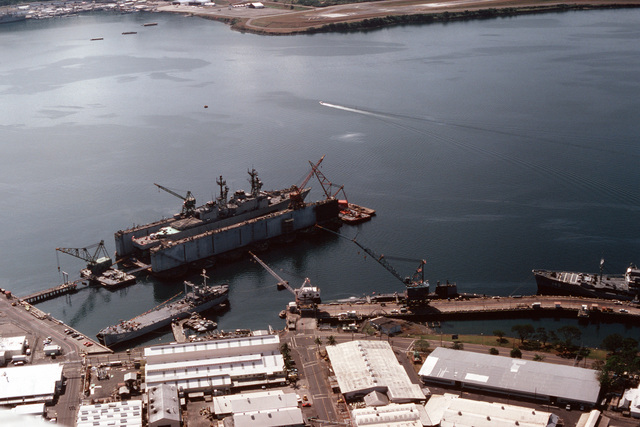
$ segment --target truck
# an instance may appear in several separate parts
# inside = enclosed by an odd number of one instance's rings
[[[48,344],[43,347],[44,354],[47,356],[56,356],[61,354],[62,350],[61,346],[53,344]]]

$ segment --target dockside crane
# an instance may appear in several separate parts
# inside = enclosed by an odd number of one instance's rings
[[[302,195],[305,187],[310,179],[313,175],[315,170],[322,162],[325,156],[324,154],[319,161],[315,165],[311,164],[312,168],[303,181],[300,186],[293,185],[292,190],[289,196],[290,198],[290,208],[294,209],[298,209],[304,206],[304,201]]]
[[[371,249],[366,247],[361,244],[354,238],[350,238],[342,235],[334,231],[318,225],[315,226],[319,228],[334,234],[340,237],[351,241],[359,247],[372,258],[381,265],[395,277],[405,285],[406,289],[406,294],[408,303],[413,304],[424,304],[428,302],[429,285],[428,281],[424,279],[424,266],[427,261],[423,259],[419,260],[406,258],[387,256],[377,253]],[[393,259],[403,261],[418,262],[420,263],[411,277],[403,277],[386,259]]]
[[[87,262],[87,268],[95,275],[99,274],[108,269],[112,264],[112,260],[108,254],[104,244],[104,240],[101,240],[99,243],[82,248],[56,248],[56,251],[68,254]],[[60,265],[58,260],[58,271],[60,271]],[[91,252],[88,250],[95,248],[95,251]]]
[[[162,190],[183,200],[182,215],[186,217],[191,217],[195,215],[196,207],[196,200],[190,191],[187,191],[187,195],[183,196],[161,185],[155,183],[153,184]]]
[[[320,302],[320,290],[316,287],[310,285],[310,280],[306,277],[302,285],[299,289],[295,289],[290,286],[288,281],[283,279],[272,269],[252,252],[248,252],[253,258],[257,262],[270,274],[277,280],[277,289],[286,289],[294,295],[296,302],[299,306],[302,306]]]

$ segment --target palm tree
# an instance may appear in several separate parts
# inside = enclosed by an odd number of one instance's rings
[[[322,346],[322,341],[320,337],[315,338],[315,341],[314,341],[318,348],[318,351],[321,344]]]
[[[334,336],[332,335],[331,334],[328,338],[328,344],[330,345],[334,345],[336,344],[336,340]]]

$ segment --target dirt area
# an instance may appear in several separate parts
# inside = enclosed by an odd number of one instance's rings
[[[167,4],[160,4],[157,11],[195,15],[228,23],[235,30],[274,35],[281,35],[323,31],[336,31],[349,29],[342,24],[353,24],[357,28],[359,23],[361,28],[372,28],[399,23],[393,20],[383,21],[378,18],[415,16],[413,23],[459,19],[486,18],[507,13],[512,15],[574,9],[640,7],[640,0],[574,0],[569,2],[537,0],[451,0],[444,1],[432,0],[395,0],[357,3],[319,8],[291,8],[283,3],[263,1],[264,8],[251,8],[244,6],[245,2],[231,2],[223,0],[212,7],[178,6]]]

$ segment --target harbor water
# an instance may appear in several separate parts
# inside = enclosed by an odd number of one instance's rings
[[[639,9],[558,13],[432,25],[392,27],[369,32],[272,37],[238,33],[215,21],[167,14],[94,14],[0,25],[0,222],[4,231],[0,245],[0,286],[23,296],[61,283],[63,270],[76,279],[83,261],[55,251],[56,247],[81,248],[104,240],[111,255],[114,250],[113,232],[179,213],[183,201],[153,186],[157,182],[181,194],[191,191],[200,205],[216,196],[216,178],[222,175],[232,191],[249,188],[247,170],[255,167],[268,190],[302,183],[310,169],[309,162],[326,155],[321,171],[334,183],[344,185],[349,201],[378,210],[372,222],[342,228],[341,233],[381,254],[409,259],[391,262],[401,274],[410,276],[423,258],[428,280],[457,282],[460,292],[500,295],[535,294],[534,268],[597,272],[601,257],[606,260],[605,272],[620,273],[631,263],[640,263],[640,177],[639,158],[640,46]],[[259,256],[294,286],[307,278],[322,289],[323,300],[404,290],[401,282],[348,240],[328,235],[270,249]],[[91,337],[102,328],[147,310],[182,290],[182,281],[162,281],[142,276],[136,285],[116,291],[91,288],[37,305]],[[276,291],[276,280],[248,258],[207,271],[210,283],[230,283],[230,309],[216,318],[220,329],[284,327],[278,315],[292,295]],[[596,346],[609,331],[638,337],[638,328],[606,325],[584,327],[585,340]],[[487,334],[496,329],[510,330],[510,323],[455,323],[445,330]],[[317,201],[325,195],[314,177],[309,199]],[[152,336],[148,342],[171,339],[166,335]]]

